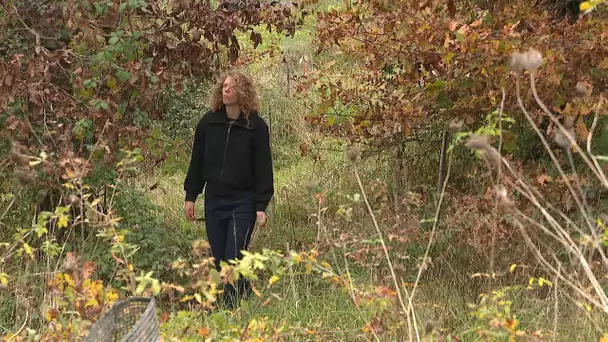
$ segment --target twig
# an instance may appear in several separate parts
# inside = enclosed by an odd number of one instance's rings
[[[27,324],[27,323],[29,319],[29,311],[30,310],[26,309],[26,316],[24,321],[22,325],[15,334],[14,334],[6,341],[8,342],[12,341],[15,338],[21,333]]]
[[[388,263],[392,278],[398,298],[400,304],[409,321],[409,312],[406,308],[402,296],[401,292],[390,256],[384,239],[375,216],[367,198],[358,170],[358,168],[355,164],[354,168],[355,176],[362,194],[363,198],[365,202],[369,213],[372,218],[373,223],[381,243],[386,259]],[[410,333],[410,341],[411,339],[411,331]],[[407,326],[411,329],[410,325]]]
[[[422,263],[419,268],[415,283],[411,293],[409,297],[408,309],[408,313],[413,307],[412,305],[414,296],[418,286],[429,252],[433,242],[439,219],[440,212],[442,203],[445,196],[445,192],[451,172],[452,162],[454,153],[450,152],[447,169],[446,175],[435,213],[433,225],[429,239],[425,251],[422,261]]]
[[[1,217],[0,216],[0,221],[2,221],[8,212],[14,204],[16,200],[17,196],[21,194],[21,191],[19,191],[19,193],[14,195],[13,198],[7,207],[4,211]]]
[[[498,204],[499,200],[497,196],[495,196],[494,203],[494,208],[493,212],[494,214],[494,221],[491,227],[492,231],[491,235],[492,243],[491,241],[490,262],[490,267],[489,274],[491,274],[493,280],[495,275],[494,268],[494,263],[496,254],[495,239],[498,222],[498,216],[497,218],[498,208]],[[504,104],[506,96],[504,86],[501,90],[502,94],[502,98],[499,113],[499,143],[498,150],[499,156],[502,156],[503,135],[502,128],[502,117],[504,109]],[[497,172],[496,181],[496,190],[500,184],[502,176],[502,163],[499,163]]]
[[[588,294],[582,289],[567,279],[562,276],[560,272],[559,272],[545,259],[540,250],[532,241],[530,237],[525,230],[522,224],[517,219],[513,219],[513,220],[519,228],[525,241],[528,245],[535,253],[539,261],[543,264],[560,279],[562,280],[574,290],[591,303],[602,309],[606,313],[608,313],[608,303],[604,303],[598,302],[595,298]],[[604,302],[605,300],[601,297],[606,297],[599,295],[600,299]]]
[[[557,337],[558,317],[558,310],[559,306],[558,297],[558,277],[556,276],[553,283],[554,297],[555,301],[554,302],[554,308],[553,337],[553,341],[557,341]],[[558,273],[562,272],[561,271],[561,264],[558,268]]]
[[[357,312],[362,321],[365,321],[363,314],[359,305],[356,300],[355,293],[354,293],[352,284],[353,284],[351,275],[348,266],[348,261],[345,254],[343,254],[345,265],[346,274],[348,278],[349,284],[348,291],[355,306],[357,310]],[[380,341],[379,337],[376,332],[374,328],[370,325],[369,326],[370,330],[376,340],[376,341]]]
[[[587,151],[592,159],[594,164],[598,171],[598,172],[603,173],[603,171],[598,161],[596,156],[592,154],[591,149],[592,145],[592,141],[593,135],[598,123],[599,119],[599,114],[601,110],[603,103],[603,97],[604,96],[600,95],[600,101],[599,101],[594,115],[594,119],[588,135],[587,142]]]
[[[596,236],[594,227],[585,213],[583,206],[572,185],[559,163],[555,155],[540,130],[534,122],[524,105],[521,96],[520,74],[516,73],[516,90],[517,100],[520,107],[526,118],[539,137],[544,146],[568,188],[579,208],[585,217],[585,221],[594,237]],[[608,263],[608,260],[601,249],[599,251],[603,258],[604,262]],[[564,129],[558,121],[560,129]],[[568,132],[565,132],[567,136],[571,139]],[[552,114],[547,114],[552,118]],[[531,85],[534,85],[533,80]]]
[[[535,81],[535,76],[533,72],[530,79],[531,81],[531,87],[535,100],[555,125],[558,126],[562,133],[564,133],[570,142],[575,148],[594,173],[601,181],[606,188],[608,188],[608,179],[605,174],[604,175],[600,168],[596,169],[592,163],[591,163],[586,155],[580,147],[577,142],[563,126],[555,116],[551,112],[540,99],[536,90]]]
[[[559,239],[557,240],[563,243],[565,247],[575,254],[579,259],[582,266],[589,280],[600,298],[607,303],[606,309],[608,310],[608,299],[602,289],[583,254],[578,248],[570,236],[548,212],[538,201],[534,196],[518,188],[518,190],[532,202],[541,212],[553,227],[562,234],[563,238],[569,242],[571,246],[569,246]],[[515,175],[515,174],[512,168],[504,158],[502,158],[508,169]],[[519,177],[518,182],[525,186],[525,184]],[[539,224],[539,227],[543,228],[545,227]]]

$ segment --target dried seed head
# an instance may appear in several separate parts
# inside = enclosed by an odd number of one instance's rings
[[[455,118],[450,122],[449,126],[449,130],[452,135],[454,135],[461,131],[464,123],[465,122],[461,119]]]
[[[36,181],[37,177],[35,172],[27,168],[23,167],[21,168],[20,168],[15,171],[15,176],[16,174],[17,178],[22,185],[27,185],[32,184]]]
[[[556,144],[561,148],[564,149],[569,149],[572,145],[572,143],[563,130],[559,130],[555,135],[554,139]],[[574,137],[574,131],[572,127],[568,128],[565,127],[569,134],[573,137]]]
[[[72,194],[68,196],[68,204],[78,205],[80,202],[80,197],[74,194]]]
[[[570,116],[569,116],[565,118],[563,125],[566,129],[570,129],[574,127],[574,117]]]
[[[26,310],[30,310],[31,308],[31,303],[29,299],[30,298],[25,298],[25,297],[18,301],[18,304],[19,308]]]
[[[361,156],[361,151],[359,146],[355,144],[356,145],[352,145],[347,151],[346,154],[348,159],[352,162],[356,162]]]
[[[502,185],[500,185],[496,187],[496,192],[498,199],[499,202],[504,208],[511,209],[515,207],[515,203],[508,197],[507,189]]]
[[[525,56],[523,65],[524,69],[529,71],[532,72],[536,72],[540,66],[541,66],[543,61],[543,57],[541,52],[533,48],[531,48],[523,55]]]
[[[523,54],[519,52],[515,52],[511,54],[509,61],[509,65],[516,73],[520,73],[524,70],[523,66],[523,62],[522,62],[524,58]]]
[[[488,147],[484,149],[480,152],[485,161],[489,164],[490,167],[499,168],[501,163],[501,156],[497,149],[492,146],[488,146]]]
[[[62,269],[67,272],[69,272],[77,270],[78,266],[80,263],[80,257],[71,252],[69,252],[66,257],[63,263],[62,264]]]
[[[580,81],[576,84],[575,91],[576,95],[582,97],[586,97],[590,95],[591,91],[591,87],[589,83],[581,81]]]
[[[509,65],[515,72],[520,73],[526,70],[532,72],[536,72],[541,65],[543,60],[542,53],[534,48],[530,48],[529,50],[523,53],[517,52],[512,53],[509,60]]]
[[[26,148],[18,142],[14,141],[13,141],[11,145],[11,150],[10,155],[13,160],[13,161],[18,162],[25,163],[27,162],[27,158],[25,154],[26,150]]]
[[[486,148],[490,145],[489,144],[488,136],[484,135],[482,136],[472,134],[469,138],[465,145],[468,148],[481,150]]]

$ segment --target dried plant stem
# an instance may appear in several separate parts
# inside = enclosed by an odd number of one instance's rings
[[[594,159],[594,163],[590,162],[587,156],[577,142],[563,126],[541,100],[536,90],[535,81],[535,75],[533,72],[530,79],[532,92],[536,101],[550,119],[565,135],[600,181],[607,190],[608,188],[608,179]],[[599,241],[593,221],[587,210],[588,207],[585,198],[572,157],[570,149],[567,149],[567,155],[573,171],[581,197],[582,202],[573,194],[574,197],[588,226],[594,241]],[[608,265],[608,260],[602,248],[597,249],[604,262]],[[590,133],[588,137],[588,141],[587,148],[590,149],[590,143],[589,139]],[[596,115],[601,107],[601,99],[597,110]],[[571,185],[567,182],[568,187],[571,188]]]
[[[554,302],[554,306],[553,337],[553,341],[557,341],[557,336],[558,332],[557,331],[558,324],[559,310],[558,312],[559,307],[558,294],[559,294],[558,289],[558,280],[559,280],[558,276],[556,276],[553,282]],[[558,269],[558,274],[561,274],[561,266],[559,266]]]
[[[600,308],[606,313],[608,313],[608,301],[604,300],[605,294],[603,296],[599,296],[602,302],[598,302],[598,301],[575,284],[566,278],[562,276],[560,272],[550,263],[545,259],[540,250],[534,243],[529,236],[526,231],[522,223],[516,219],[511,220],[515,222],[523,236],[525,241],[530,248],[534,251],[539,261],[552,272],[560,279],[587,300],[591,303]]]
[[[569,235],[545,208],[543,208],[530,191],[527,196],[533,203],[543,214],[550,224],[569,242],[574,248],[576,257],[578,257],[585,272],[600,300],[600,303],[591,296],[571,282],[559,274],[551,264],[546,261],[537,246],[534,244],[525,231],[521,222],[517,221],[518,224],[527,244],[534,250],[539,260],[567,284],[589,301],[600,307],[608,314],[608,299],[597,279],[590,268],[588,263],[583,254],[576,248],[576,244],[572,241]],[[582,204],[571,184],[546,140],[524,106],[521,94],[520,74],[516,73],[516,90],[517,100],[520,107],[526,118],[539,137],[544,146],[575,200],[588,225],[589,221]],[[514,175],[516,174],[503,157],[503,161]],[[527,187],[520,177],[516,176],[519,183]],[[533,89],[537,101],[540,102],[537,96],[535,89]],[[590,229],[593,234],[594,229],[590,225]],[[525,195],[527,192],[521,192]]]
[[[599,119],[599,114],[601,110],[603,103],[603,97],[604,96],[600,95],[600,101],[599,101],[594,115],[594,119],[588,135],[586,149],[587,147],[587,151],[593,160],[596,167],[599,171],[600,172],[602,172],[602,169],[597,161],[597,158],[595,158],[591,151],[592,141],[593,135],[598,123]]]
[[[332,256],[341,278],[344,273],[347,275],[349,284],[348,289],[349,294],[357,310],[360,319],[365,322],[364,316],[358,303],[357,303],[352,284],[353,284],[351,275],[348,266],[348,262],[343,252],[343,256],[345,265],[345,273],[340,269],[337,256],[333,248],[329,248]],[[324,210],[322,207],[322,201],[318,199],[318,210],[317,214],[318,234],[323,233],[325,237],[327,243],[331,246],[329,234],[325,226],[322,221],[322,214]],[[370,330],[377,341],[380,341],[379,337],[373,327],[369,326]],[[295,287],[293,287],[294,291],[295,294]],[[316,239],[319,240],[320,236]]]
[[[556,158],[546,140],[526,110],[521,97],[520,88],[520,75],[517,73],[516,80],[516,91],[518,103],[522,111],[541,140],[552,160],[565,182],[579,209],[583,215],[594,241],[598,241],[598,239],[593,222],[587,214],[583,205],[572,185]],[[553,121],[557,121],[556,125],[558,125],[565,133],[568,138],[572,139],[559,122],[548,110],[539,98],[536,92],[534,78],[534,74],[532,74],[531,79],[532,89],[536,100],[547,113],[547,114]],[[597,248],[602,259],[605,264],[608,264],[608,259],[601,248]],[[594,170],[594,172],[600,179],[605,176],[601,170]],[[574,140],[574,145],[580,152],[580,149]],[[581,155],[586,158],[583,152],[581,151]],[[605,183],[608,189],[608,182]]]
[[[570,236],[565,230],[555,219],[539,202],[534,195],[525,191],[521,188],[516,186],[516,189],[522,193],[526,197],[538,208],[550,224],[564,237],[561,239],[550,233],[550,230],[543,225],[537,222],[535,224],[564,245],[571,252],[579,259],[580,263],[588,278],[600,298],[606,305],[604,309],[608,311],[608,299],[597,279],[590,267],[582,252],[571,238]],[[518,182],[525,185],[525,184],[514,172],[514,171],[507,161],[503,157],[503,162],[512,173],[518,178]],[[577,290],[582,291],[578,287]]]
[[[402,309],[406,315],[409,323],[410,319],[410,314],[405,305],[397,279],[391,259],[387,249],[386,244],[379,226],[374,213],[368,200],[359,173],[357,166],[355,164],[354,168],[355,176],[362,194],[363,198],[373,222],[375,228],[381,243],[386,259],[388,263],[392,278],[398,298],[400,304]],[[411,330],[411,326],[412,325],[408,324],[409,334],[409,341],[412,337]],[[419,335],[416,330],[416,335],[419,341]],[[410,297],[410,304],[411,302],[411,295]]]
[[[12,207],[14,204],[16,200],[17,196],[21,194],[21,191],[19,191],[19,193],[14,195],[11,201],[4,211],[2,215],[0,217],[0,222],[1,222]]]
[[[536,208],[540,210],[543,215],[555,230],[574,246],[576,245],[570,236],[541,203],[528,186],[517,173],[516,173],[504,158],[503,161],[516,180],[516,183],[510,182],[514,188],[527,198]],[[577,229],[582,235],[584,233],[579,229]]]
[[[365,322],[365,320],[363,314],[359,305],[356,299],[355,293],[354,293],[352,284],[353,284],[351,275],[349,269],[348,265],[348,261],[345,255],[343,255],[344,259],[346,274],[348,278],[349,284],[348,291],[352,301],[356,308],[360,319]],[[374,337],[376,341],[380,341],[379,337],[373,327],[370,324],[369,328]]]
[[[23,331],[27,324],[30,318],[29,315],[30,313],[28,309],[26,309],[26,313],[24,321],[22,325],[18,330],[18,331],[13,334],[12,335],[11,337],[7,339],[7,342],[11,341],[21,334],[22,330]]]
[[[543,110],[554,124],[563,132],[575,149],[589,166],[594,173],[603,184],[604,187],[608,188],[608,179],[604,173],[603,173],[601,168],[596,168],[595,164],[591,162],[587,156],[577,142],[563,126],[559,121],[546,106],[541,100],[537,92],[535,84],[535,74],[531,73],[530,79],[532,92],[536,101]],[[601,100],[600,102],[600,106],[598,106],[598,113],[601,106]],[[590,142],[588,138],[588,149],[590,146]]]
[[[554,124],[562,131],[579,154],[584,160],[606,189],[608,189],[608,179],[593,157],[594,163],[592,163],[577,142],[563,126],[559,121],[541,100],[536,90],[535,81],[535,75],[533,72],[530,79],[532,92],[536,101]],[[572,193],[579,207],[588,226],[594,241],[599,241],[593,221],[587,210],[587,205],[574,164],[571,154],[570,149],[568,149],[567,154],[575,176],[581,197],[582,203],[580,203],[578,198]],[[605,264],[608,264],[608,259],[604,252],[600,247],[598,250]],[[590,137],[593,134],[590,132],[588,136],[587,145],[587,149],[590,150]],[[601,107],[602,100],[601,98],[596,113],[596,117]],[[571,188],[571,184],[567,181],[568,188]]]
[[[408,310],[413,310],[413,299],[416,291],[424,268],[424,264],[427,260],[430,249],[434,240],[434,236],[437,228],[442,203],[445,196],[445,192],[451,172],[451,169],[453,157],[453,153],[450,151],[448,162],[447,170],[446,175],[441,191],[435,214],[434,219],[433,225],[425,251],[423,258],[422,264],[419,268],[414,286],[411,293],[409,297]]]
[[[492,241],[491,244],[489,271],[491,278],[489,279],[494,279],[495,271],[494,272],[495,264],[496,250],[495,243],[495,239],[498,222],[499,218],[497,217],[498,209],[498,199],[499,198],[495,197],[493,214],[494,213],[493,223],[491,226],[492,231],[491,236]],[[499,111],[499,119],[498,123],[499,127],[499,140],[498,153],[500,157],[502,154],[503,137],[502,130],[502,117],[504,109],[504,104],[506,96],[504,86],[501,90],[502,94],[502,98]],[[497,171],[496,182],[496,188],[500,184],[502,176],[502,165],[500,163]],[[491,286],[491,282],[488,282],[488,285]]]
[[[574,189],[570,181],[566,175],[560,164],[548,143],[540,130],[537,126],[524,106],[521,96],[520,74],[517,74],[516,79],[516,90],[517,100],[520,107],[525,116],[539,137],[544,146],[567,186],[569,190],[580,210],[584,214],[585,212],[583,206],[579,198],[577,193]],[[593,230],[593,226],[589,226],[589,230]],[[588,225],[590,223],[586,220]]]

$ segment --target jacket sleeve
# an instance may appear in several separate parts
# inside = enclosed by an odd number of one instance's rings
[[[274,183],[272,159],[270,145],[269,129],[266,123],[262,119],[261,122],[255,130],[254,144],[255,182],[255,192],[254,196],[256,211],[265,211],[274,193]]]
[[[191,158],[189,168],[184,183],[184,189],[186,193],[185,201],[195,201],[198,196],[203,190],[205,183],[203,176],[204,155],[205,147],[205,133],[204,116],[198,123],[195,133]]]

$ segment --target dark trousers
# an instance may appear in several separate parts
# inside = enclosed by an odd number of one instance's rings
[[[211,194],[205,194],[205,211],[207,236],[216,265],[216,269],[220,270],[220,262],[243,258],[241,251],[247,249],[256,221],[256,214],[253,195],[247,194],[243,195],[223,196]],[[236,287],[231,284],[227,284],[224,289],[224,293],[231,301],[230,305],[235,304],[234,300],[244,295],[247,295],[250,290],[250,284],[246,279],[240,278],[237,282]]]

